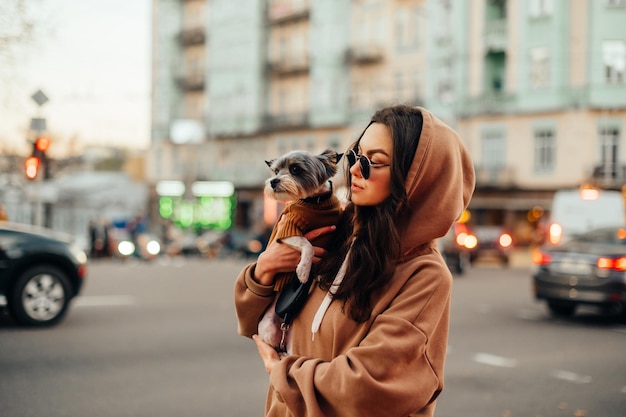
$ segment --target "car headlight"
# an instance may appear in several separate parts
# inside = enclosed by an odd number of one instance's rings
[[[160,252],[160,244],[155,240],[151,240],[147,243],[146,248],[147,252],[151,255],[155,256],[159,254]]]
[[[87,263],[87,259],[88,259],[86,254],[81,248],[74,244],[73,244],[69,246],[69,250],[72,255],[80,264],[84,264]]]
[[[132,255],[135,251],[135,246],[132,242],[128,241],[121,241],[118,245],[118,251],[120,254],[124,256],[128,256]]]

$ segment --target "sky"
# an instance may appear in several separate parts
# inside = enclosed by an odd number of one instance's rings
[[[117,146],[134,149],[145,149],[149,145],[150,127],[150,84],[151,0],[28,0],[29,6],[38,8],[32,11],[40,22],[34,42],[18,51],[13,59],[0,70],[0,150],[21,153],[28,149],[30,118],[45,117],[51,141],[50,154],[73,154],[89,146]],[[38,90],[42,90],[50,100],[40,108],[31,97]]]

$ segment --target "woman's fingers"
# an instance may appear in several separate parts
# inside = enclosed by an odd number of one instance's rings
[[[265,369],[270,374],[274,366],[280,359],[279,355],[273,347],[261,340],[258,335],[253,335],[252,338],[256,345],[260,355],[264,363]]]
[[[310,241],[323,235],[334,232],[336,230],[336,226],[335,225],[331,225],[329,226],[325,226],[315,229],[312,230],[306,233],[304,236],[306,238]]]

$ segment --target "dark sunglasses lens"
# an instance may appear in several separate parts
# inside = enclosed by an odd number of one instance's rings
[[[349,165],[352,166],[356,163],[356,155],[354,151],[352,150],[350,150],[350,151],[346,153],[346,155]]]
[[[365,180],[369,179],[370,175],[370,164],[368,158],[362,155],[359,158],[360,166],[362,175]]]
[[[365,180],[369,179],[370,173],[370,167],[369,160],[363,155],[358,156],[354,150],[350,150],[346,155],[348,162],[351,167],[356,164],[358,158],[359,160],[361,172],[362,175]]]

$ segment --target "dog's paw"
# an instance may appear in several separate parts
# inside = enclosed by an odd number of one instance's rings
[[[277,315],[272,312],[268,311],[258,325],[258,334],[262,341],[274,347],[279,347],[282,337],[282,332],[280,328],[280,324],[281,322]]]
[[[313,245],[305,238],[300,236],[291,236],[286,238],[281,239],[281,242],[301,252],[301,258],[299,263],[296,268],[296,274],[300,283],[305,283],[308,281],[314,255]]]
[[[301,283],[305,283],[308,281],[312,264],[312,262],[310,259],[308,262],[303,258],[301,258],[301,260],[296,269],[296,274],[298,278],[298,279]]]

